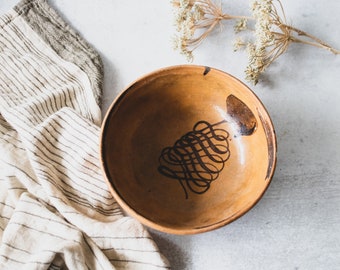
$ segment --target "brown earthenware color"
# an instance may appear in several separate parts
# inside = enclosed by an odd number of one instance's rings
[[[132,84],[112,103],[103,122],[100,147],[100,155],[103,171],[113,196],[125,211],[146,225],[160,231],[178,234],[191,234],[203,232],[218,228],[236,219],[248,211],[261,197],[271,181],[276,163],[276,138],[271,120],[263,105],[251,90],[234,77],[221,71],[207,67],[186,65],[165,68],[145,76]]]

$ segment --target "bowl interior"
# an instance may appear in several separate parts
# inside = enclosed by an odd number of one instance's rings
[[[210,230],[226,224],[248,211],[261,197],[270,181],[275,167],[276,153],[275,134],[269,117],[261,102],[249,89],[232,76],[214,69],[192,66],[181,66],[161,70],[137,81],[119,96],[110,108],[103,124],[101,142],[101,156],[103,168],[113,195],[128,213],[132,214],[145,224],[159,230],[172,233],[195,233]]]

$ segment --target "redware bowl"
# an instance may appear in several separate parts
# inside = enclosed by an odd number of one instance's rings
[[[251,209],[264,193],[272,178],[276,163],[276,138],[272,122],[264,106],[251,90],[231,75],[209,67],[183,65],[165,68],[144,76],[129,86],[112,104],[107,113],[102,126],[100,148],[100,155],[103,172],[113,196],[125,211],[146,225],[160,231],[178,234],[191,234],[204,232],[221,227],[236,219]]]

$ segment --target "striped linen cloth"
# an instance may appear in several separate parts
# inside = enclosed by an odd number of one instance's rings
[[[24,0],[7,13],[0,17],[0,224],[0,269],[156,269],[169,268],[167,260],[162,256],[145,228],[134,219],[124,216],[118,205],[109,192],[100,169],[98,156],[99,126],[101,122],[99,103],[102,77],[102,65],[99,57],[91,47],[59,17],[44,0]]]

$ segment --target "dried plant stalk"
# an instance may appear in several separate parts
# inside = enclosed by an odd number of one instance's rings
[[[246,19],[249,17],[230,15],[222,12],[222,7],[209,0],[174,0],[172,2],[175,7],[175,15],[178,34],[175,38],[174,43],[174,48],[180,50],[182,54],[186,56],[188,61],[192,61],[193,57],[193,52],[214,29],[224,20],[242,19]]]
[[[252,17],[246,16],[237,16],[224,13],[221,6],[216,4],[210,0],[174,0],[177,30],[179,34],[175,37],[175,48],[179,50],[187,57],[188,61],[192,61],[193,57],[193,52],[222,21],[227,20],[237,20],[234,29],[236,34],[243,30],[248,29],[247,21],[254,21],[254,37],[251,41],[246,42],[238,38],[235,46],[235,50],[246,45],[249,57],[249,62],[245,71],[247,80],[255,84],[258,82],[260,74],[264,72],[278,57],[285,53],[291,43],[299,43],[313,46],[325,49],[335,54],[340,54],[340,51],[336,49],[314,36],[308,33],[287,24],[284,10],[280,0],[253,0],[251,4]]]
[[[258,82],[260,74],[280,56],[285,53],[289,46],[292,42],[301,43],[317,47],[326,49],[336,54],[340,54],[340,51],[333,48],[329,45],[317,38],[305,32],[287,24],[284,10],[280,0],[276,0],[279,10],[274,4],[272,0],[256,0],[252,2],[252,10],[255,21],[255,41],[248,44],[248,48],[249,62],[245,72],[247,80],[256,84]],[[301,39],[302,36],[308,39]]]

